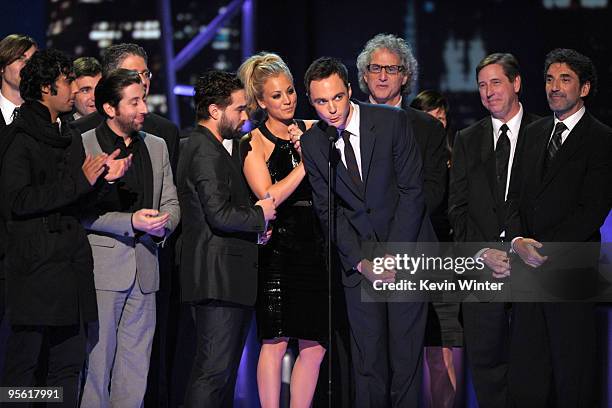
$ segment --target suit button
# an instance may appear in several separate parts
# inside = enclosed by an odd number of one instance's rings
[[[123,235],[127,237],[128,235],[129,237],[129,232],[124,232],[124,234]]]
[[[254,262],[253,265],[254,268],[258,268],[258,263],[256,262]]]
[[[371,214],[372,210],[371,208],[368,208],[366,211],[367,214]]]
[[[496,209],[494,206],[492,209],[494,213],[496,213]]]
[[[368,240],[371,240],[372,239],[372,235],[371,234],[367,234],[365,238]]]

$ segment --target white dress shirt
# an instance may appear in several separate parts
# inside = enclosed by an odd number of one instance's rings
[[[222,144],[223,146],[229,154],[231,156],[232,156],[233,144],[233,139],[223,139]]]
[[[504,198],[507,199],[508,192],[514,156],[516,151],[518,136],[523,115],[523,111],[522,104],[518,103],[520,107],[518,113],[507,122],[506,123],[509,129],[507,135],[510,141],[510,152],[509,156],[505,192]],[[492,117],[494,151],[501,134],[501,128],[504,123],[500,120]]]
[[[363,181],[360,151],[360,114],[358,105],[350,102],[352,109],[348,123],[345,130],[349,132],[350,134],[349,140],[352,146],[356,159],[359,170],[360,177]],[[347,167],[344,152],[344,141],[341,136],[341,131],[339,128],[338,131],[340,136],[335,143],[335,145],[339,152],[342,161],[345,167]]]
[[[563,144],[567,138],[569,134],[573,129],[585,113],[585,108],[584,106],[573,114],[564,120],[562,122],[566,125],[567,129],[561,134],[561,144]],[[555,114],[554,117],[554,123],[553,130],[549,138],[549,143],[551,137],[558,122],[560,121]]]
[[[6,124],[9,125],[13,120],[13,112],[18,106],[13,103],[3,96],[0,91],[0,110]]]

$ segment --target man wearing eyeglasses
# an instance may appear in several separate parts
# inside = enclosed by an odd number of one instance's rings
[[[369,102],[375,104],[384,104],[401,108],[407,112],[408,123],[413,129],[417,144],[420,150],[423,163],[425,200],[429,214],[445,210],[443,204],[447,187],[447,169],[448,153],[446,148],[445,133],[443,126],[436,120],[430,116],[409,106],[409,101],[402,96],[409,94],[417,76],[417,62],[404,39],[388,34],[378,34],[367,42],[357,59],[358,76],[360,89],[369,96]],[[438,226],[434,224],[437,235],[441,235]]]
[[[448,174],[447,164],[449,156],[447,148],[445,130],[440,122],[426,113],[415,109],[409,106],[409,100],[403,96],[410,93],[417,77],[418,64],[405,40],[390,34],[378,34],[367,42],[357,59],[359,85],[362,91],[369,95],[369,102],[375,104],[384,104],[401,108],[406,112],[408,126],[412,128],[423,165],[423,188],[426,205],[436,236],[428,240],[449,241],[450,229],[446,213],[446,198]],[[425,343],[427,347],[425,356],[428,364],[432,384],[439,384],[431,388],[432,400],[435,404],[437,399],[450,400],[454,398],[456,386],[452,348],[462,346],[461,331],[458,319],[459,305],[455,303],[434,303],[430,308],[427,333]]]

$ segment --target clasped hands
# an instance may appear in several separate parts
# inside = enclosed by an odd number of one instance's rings
[[[527,265],[533,268],[537,268],[544,264],[549,257],[543,256],[536,250],[543,247],[543,244],[531,238],[517,238],[512,245],[514,251],[522,260]],[[483,262],[493,271],[493,277],[498,278],[504,278],[510,275],[511,271],[510,261],[507,252],[495,249],[487,249],[482,255]]]
[[[117,159],[117,156],[121,153],[118,148],[109,155],[105,153],[100,154],[94,157],[93,155],[87,154],[81,168],[90,185],[93,186],[101,175],[104,173],[104,179],[110,182],[114,181],[122,177],[131,165],[132,159],[132,155],[131,154],[125,158]]]

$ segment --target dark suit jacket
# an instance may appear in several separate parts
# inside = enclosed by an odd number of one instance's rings
[[[413,133],[421,154],[423,166],[425,200],[429,213],[433,214],[439,209],[445,198],[448,182],[448,172],[447,163],[449,156],[446,144],[446,132],[441,122],[430,115],[424,112],[415,109],[409,106],[405,97],[402,106],[408,117],[408,124],[413,127]]]
[[[407,116],[402,110],[392,107],[357,103],[360,107],[360,146],[363,182],[365,187],[364,195],[360,194],[351,180],[346,168],[338,157],[332,157],[336,170],[336,176],[332,184],[335,191],[336,211],[336,233],[334,239],[344,271],[342,278],[345,286],[355,286],[361,282],[362,276],[353,268],[363,259],[372,259],[372,252],[364,243],[369,242],[416,242],[423,224],[428,226],[429,234],[433,234],[429,220],[424,220],[426,214],[422,183],[422,166],[418,148],[411,128],[407,123]],[[302,136],[302,151],[307,172],[313,191],[313,203],[323,226],[327,231],[328,199],[328,169],[329,142],[324,130],[325,124],[321,121]]]
[[[256,241],[257,233],[266,230],[262,208],[252,205],[248,187],[241,171],[238,141],[234,142],[231,158],[224,147],[207,128],[198,125],[190,136],[179,161],[178,178],[178,193],[182,217],[182,241],[180,257],[182,300],[186,302],[195,302],[207,299],[216,299],[250,306],[255,303],[257,290],[258,252]]]
[[[469,127],[457,132],[453,149],[453,159],[450,174],[449,201],[449,217],[454,230],[454,241],[459,242],[498,242],[500,233],[506,228],[505,204],[498,200],[496,191],[497,187],[492,118],[488,116]],[[511,185],[518,176],[519,163],[523,160],[525,146],[533,144],[530,138],[525,136],[525,127],[539,117],[525,112],[521,122],[511,173]]]
[[[142,131],[162,138],[166,143],[168,150],[171,166],[176,184],[176,173],[178,161],[179,147],[179,132],[177,126],[165,118],[154,113],[149,113],[146,117],[143,126]],[[97,111],[69,123],[73,126],[82,134],[89,130],[94,129],[102,123],[103,117]]]
[[[512,187],[512,200],[517,202],[517,211],[512,212],[511,225],[513,234],[533,238],[541,242],[583,242],[600,240],[600,228],[608,214],[612,203],[612,129],[598,121],[587,111],[568,136],[555,157],[548,171],[544,171],[544,159],[549,139],[552,133],[554,120],[552,116],[543,118],[533,123],[526,129],[525,136],[530,142],[526,147],[521,167],[521,185]]]

